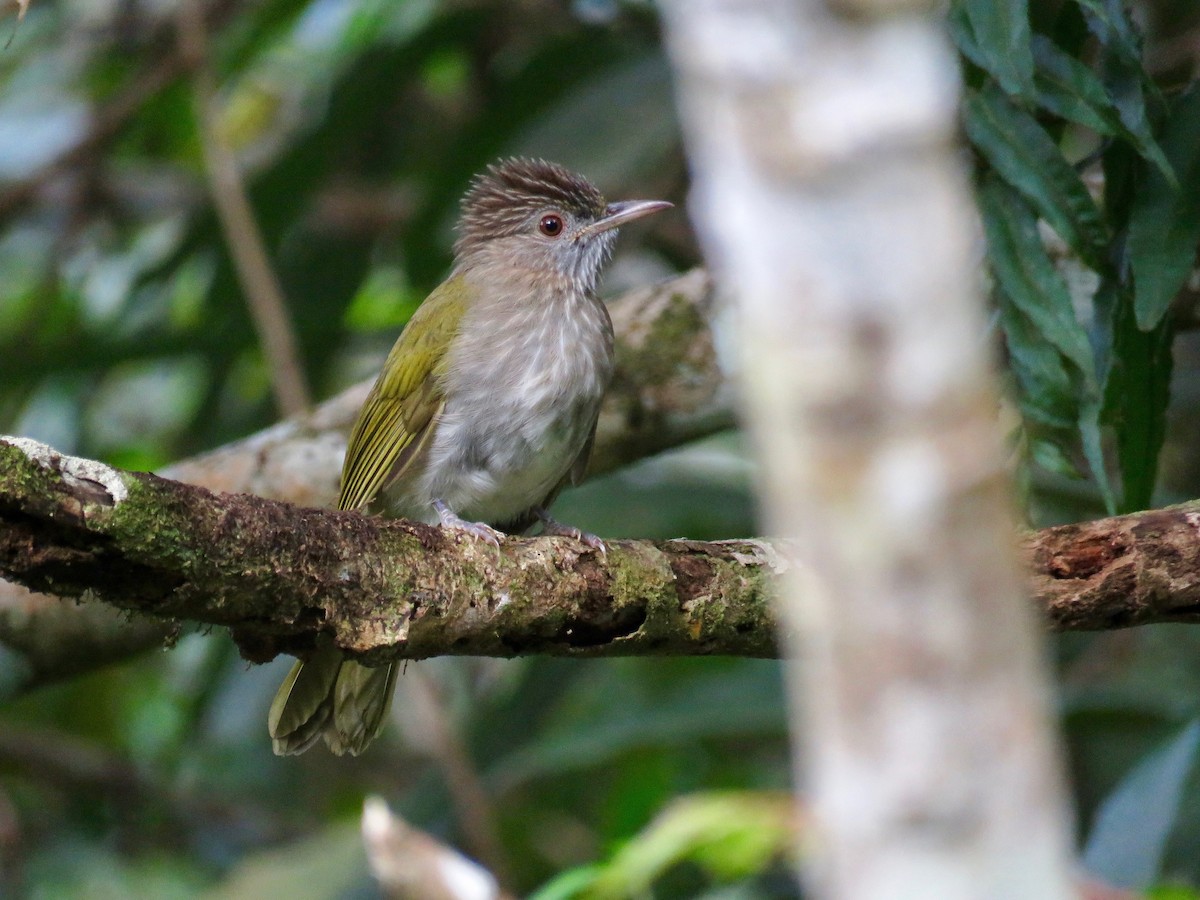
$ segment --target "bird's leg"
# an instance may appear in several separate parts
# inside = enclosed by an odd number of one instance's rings
[[[545,508],[539,506],[531,510],[542,523],[542,534],[569,537],[579,541],[603,554],[607,553],[607,548],[603,540],[597,536],[573,526],[563,524],[554,519]]]
[[[437,513],[442,527],[463,532],[475,538],[499,547],[501,538],[505,537],[504,533],[497,530],[482,522],[469,522],[459,517],[442,499],[434,499],[432,506]]]

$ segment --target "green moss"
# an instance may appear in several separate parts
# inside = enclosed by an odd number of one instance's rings
[[[636,348],[624,343],[618,346],[618,368],[628,372],[637,372],[639,381],[648,385],[664,384],[672,380],[680,367],[688,364],[688,353],[692,347],[695,335],[707,328],[704,320],[696,306],[683,293],[673,293],[661,313],[654,319],[649,332]]]
[[[60,482],[60,477],[57,473],[49,471],[33,461],[18,447],[0,442],[0,493],[18,497],[45,495],[52,493]]]
[[[673,573],[660,551],[649,545],[637,544],[622,547],[622,552],[609,555],[608,564],[611,580],[611,592],[614,604],[618,609],[634,604],[644,606],[646,613],[645,621],[640,632],[652,642],[654,638],[668,639],[675,633],[671,623],[678,615],[678,598],[673,586]]]
[[[153,547],[157,556],[169,548],[171,556],[179,560],[185,566],[193,560],[198,551],[195,546],[195,525],[169,503],[171,498],[154,482],[147,478],[125,475],[123,479],[129,493],[127,499],[110,511],[104,528],[126,548]]]
[[[773,655],[772,637],[774,630],[769,597],[769,573],[762,567],[749,567],[733,562],[713,559],[708,593],[691,598],[686,614],[693,639],[700,643],[710,642],[726,647],[751,645],[752,652],[758,655]]]

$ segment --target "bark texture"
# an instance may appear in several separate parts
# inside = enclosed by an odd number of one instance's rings
[[[509,539],[500,550],[435,527],[350,513],[299,507],[250,495],[219,494],[146,474],[122,472],[92,461],[59,455],[44,445],[18,438],[0,440],[0,572],[34,589],[106,603],[140,614],[228,626],[246,659],[263,662],[281,652],[305,655],[318,639],[331,639],[341,648],[370,662],[453,654],[504,657],[535,653],[559,655],[775,655],[766,586],[775,553],[761,542],[610,542],[606,556],[566,538]]]
[[[770,596],[778,576],[790,567],[807,572],[796,546],[767,541],[613,541],[606,557],[564,538],[508,539],[500,551],[446,534],[434,527],[293,505],[244,494],[226,494],[62,455],[29,440],[0,437],[0,573],[36,589],[104,603],[59,606],[66,620],[45,636],[34,628],[20,630],[43,656],[70,673],[93,661],[95,642],[125,650],[120,626],[97,638],[97,629],[130,612],[142,614],[124,629],[135,646],[143,637],[142,622],[173,632],[177,620],[229,626],[249,659],[263,660],[279,652],[305,652],[321,634],[330,636],[348,651],[380,659],[455,654],[511,656],[528,652],[565,655],[698,654],[770,656],[776,653],[778,635]],[[1032,595],[1053,629],[1103,629],[1163,622],[1200,622],[1200,501],[1168,509],[1043,530],[1024,539]]]
[[[1200,502],[1194,501],[1178,506],[1046,529],[1027,539],[1026,548],[1033,574],[1032,587],[1035,596],[1044,608],[1053,627],[1059,630],[1100,630],[1163,622],[1200,623]]]
[[[984,357],[982,304],[976,293],[973,208],[956,143],[957,68],[934,3],[917,0],[674,0],[664,5],[694,181],[693,213],[717,281],[738,300],[747,421],[762,462],[764,510],[769,531],[800,540],[811,565],[794,568],[783,582],[781,612],[797,638],[785,645],[796,660],[788,676],[795,704],[793,732],[805,745],[797,757],[814,831],[805,860],[814,896],[829,899],[1070,897],[1070,834],[1034,617],[1023,599],[992,386]]]

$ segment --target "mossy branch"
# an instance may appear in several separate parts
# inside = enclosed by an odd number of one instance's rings
[[[324,634],[348,652],[375,661],[449,654],[508,656],[535,653],[563,655],[712,654],[771,656],[775,651],[766,590],[775,553],[762,542],[614,541],[605,556],[567,538],[509,539],[499,550],[435,527],[344,512],[306,508],[244,494],[216,494],[202,488],[58,454],[43,444],[0,438],[0,574],[34,589],[105,603],[150,616],[229,626],[245,657],[261,662],[283,651],[303,655]]]
[[[0,574],[36,590],[103,603],[156,618],[228,626],[246,658],[262,662],[281,652],[304,654],[324,635],[348,652],[372,661],[440,655],[774,655],[776,644],[769,585],[780,566],[802,564],[802,556],[761,541],[612,541],[605,556],[566,538],[509,538],[497,549],[421,524],[298,506],[244,494],[226,494],[68,456],[26,439],[0,438]],[[1026,540],[1033,597],[1058,629],[1099,629],[1166,621],[1200,622],[1200,502],[1163,510],[1040,531]]]

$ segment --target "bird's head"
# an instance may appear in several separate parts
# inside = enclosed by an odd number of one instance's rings
[[[511,158],[493,165],[475,179],[464,198],[455,253],[458,266],[489,265],[509,267],[526,273],[545,274],[548,279],[567,279],[577,291],[593,291],[601,268],[610,256],[618,226],[672,206],[669,202],[636,200],[607,203],[590,181],[558,165],[541,160]]]

